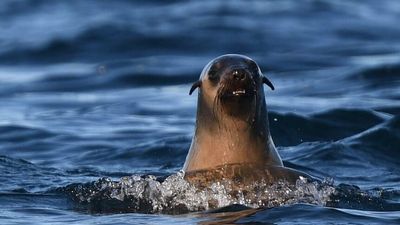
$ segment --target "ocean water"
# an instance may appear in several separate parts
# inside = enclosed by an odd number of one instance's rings
[[[159,1],[2,0],[0,7],[0,224],[214,224],[400,224],[400,27],[400,1],[388,0],[377,1],[369,0],[253,0]],[[208,193],[199,193],[187,186],[180,173],[193,135],[197,98],[188,94],[191,84],[197,80],[202,69],[211,59],[226,53],[244,54],[254,59],[274,84],[276,91],[265,90],[272,136],[285,165],[308,173],[321,179],[322,183],[299,182],[292,187],[281,184],[263,189],[270,201],[261,208],[242,197],[230,198],[221,185],[216,185]],[[218,201],[217,207],[212,207],[207,203],[211,197]]]

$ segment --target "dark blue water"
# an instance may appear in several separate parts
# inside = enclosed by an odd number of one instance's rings
[[[2,0],[0,7],[0,224],[190,224],[202,221],[247,224],[400,224],[400,25],[400,2],[387,0],[332,1],[326,0],[180,1],[156,1]],[[213,58],[226,53],[245,54],[256,60],[265,74],[271,79],[277,89],[273,92],[266,90],[270,124],[273,138],[286,165],[306,172],[322,179],[332,178],[336,191],[326,200],[313,205],[308,201],[294,201],[248,214],[247,217],[238,216],[235,207],[212,213],[193,213],[177,215],[128,213],[89,211],[63,194],[72,185],[96,181],[103,176],[117,181],[122,177],[138,174],[150,174],[159,177],[166,177],[180,170],[184,162],[194,129],[196,97],[187,95],[191,84],[197,79],[203,66]]]

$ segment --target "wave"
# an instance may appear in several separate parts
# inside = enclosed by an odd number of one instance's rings
[[[354,136],[344,139],[343,142],[353,149],[366,153],[370,156],[370,160],[372,161],[380,162],[387,165],[387,163],[392,162],[394,168],[398,168],[400,161],[400,149],[397,147],[400,146],[400,116],[398,115],[392,118],[384,123],[380,124],[365,131]]]
[[[363,68],[356,72],[348,75],[347,79],[354,81],[360,82],[361,84],[365,84],[364,88],[372,90],[378,89],[382,89],[386,87],[396,87],[400,85],[400,64],[397,63],[393,64],[381,64],[377,66],[371,67]],[[400,99],[400,93],[395,88],[391,94],[392,98]]]
[[[26,87],[25,91],[30,92],[84,92],[96,90],[119,89],[139,87],[152,87],[185,84],[189,83],[197,79],[198,75],[196,74],[176,74],[172,76],[167,74],[138,73],[134,71],[128,72],[116,72],[112,74],[100,75],[95,73],[77,76],[65,75],[53,75],[32,84]]]
[[[399,143],[398,117],[394,117],[371,110],[351,109],[336,109],[306,116],[290,113],[284,113],[270,112],[269,117],[270,127],[274,142],[278,146],[285,161],[312,168],[319,168],[320,161],[331,162],[333,167],[341,167],[345,164],[350,167],[373,157],[374,154],[380,154],[381,162],[397,162],[398,154],[396,147]],[[133,162],[140,168],[157,168],[170,171],[179,168],[183,163],[191,141],[191,135],[178,134],[167,137],[163,134],[157,133],[157,126],[147,131],[133,129],[127,133],[119,130],[110,131],[109,135],[90,138],[61,130],[37,128],[27,126],[3,125],[0,129],[0,141],[5,147],[0,153],[15,152],[10,155],[31,160],[37,160],[48,165],[58,165],[64,167],[75,165],[81,166],[90,165],[97,166],[101,161],[101,166],[112,170],[113,166],[128,169]],[[126,142],[129,138],[139,136],[142,141]],[[68,162],[64,162],[63,158],[69,158]],[[354,152],[362,152],[362,154],[354,154]],[[75,130],[73,125],[69,130]],[[88,123],[88,127],[95,125]],[[363,164],[358,168],[364,168]],[[148,141],[149,136],[153,139]],[[60,158],[60,154],[65,156]]]
[[[180,2],[171,2],[153,1],[140,4],[136,1],[119,1],[115,3],[92,1],[63,1],[50,3],[36,0],[26,1],[6,1],[0,3],[0,15],[6,19],[6,28],[1,37],[4,43],[0,56],[0,62],[10,64],[22,63],[31,64],[41,64],[70,61],[93,62],[116,60],[154,55],[219,55],[226,52],[252,53],[258,56],[263,56],[267,53],[272,55],[271,60],[277,57],[282,57],[279,68],[289,67],[298,60],[304,63],[298,63],[299,68],[307,64],[315,67],[339,65],[343,60],[342,55],[331,58],[325,53],[346,45],[345,50],[352,50],[347,55],[363,52],[370,46],[364,43],[374,37],[376,41],[388,41],[387,35],[378,35],[389,32],[394,37],[388,40],[394,42],[400,33],[389,26],[383,27],[379,12],[369,3],[339,3],[326,1],[322,2],[311,1],[301,5],[294,1],[276,2],[254,1],[250,4],[244,0],[227,3],[220,1],[207,1],[207,4],[200,4],[196,1]],[[383,20],[387,22],[391,18],[397,19],[397,14],[391,10],[391,5],[388,1],[381,4],[386,16]],[[372,25],[358,23],[364,19],[366,12],[376,19]],[[305,11],[317,22],[310,26],[304,22]],[[328,25],[332,28],[333,32],[323,32],[327,24],[325,18],[333,18]],[[347,23],[343,29],[342,18],[351,19],[352,23]],[[294,60],[286,61],[288,55],[297,55]],[[27,35],[19,35],[22,28]],[[370,33],[379,28],[381,32]],[[163,20],[159,20],[159,15],[163,15]],[[287,30],[291,31],[292,35],[287,35]],[[108,13],[104,13],[104,9],[108,9]],[[44,19],[47,26],[43,26]],[[347,8],[353,9],[350,13]],[[341,40],[340,45],[336,39]]]
[[[230,181],[224,180],[213,184],[209,187],[203,188],[198,188],[185,181],[183,173],[179,172],[163,178],[158,178],[152,175],[123,177],[118,181],[114,181],[108,178],[102,178],[94,182],[73,184],[52,190],[52,192],[66,195],[72,200],[76,208],[92,213],[117,213],[126,212],[179,214],[197,211],[212,210],[219,209],[223,211],[233,207],[228,206],[242,205],[241,209],[248,207],[253,208],[269,208],[302,203],[347,209],[371,210],[380,211],[400,211],[400,204],[388,201],[380,196],[376,196],[355,186],[343,184],[337,186],[324,182],[312,182],[300,179],[294,185],[283,181],[272,184],[267,184],[262,181],[247,185],[237,191]]]
[[[104,213],[127,212],[179,214],[197,211],[210,210],[227,206],[238,203],[251,208],[280,206],[286,204],[296,202],[307,202],[313,204],[324,204],[327,200],[328,196],[333,192],[333,188],[329,185],[313,183],[299,180],[295,185],[283,181],[275,184],[270,185],[266,184],[261,181],[247,186],[242,190],[235,190],[234,185],[228,181],[223,181],[213,184],[207,188],[199,189],[189,183],[183,178],[184,174],[179,172],[163,179],[160,179],[152,175],[123,177],[118,181],[113,181],[108,178],[103,178],[93,182],[82,184],[73,184],[53,190],[57,193],[65,194],[73,200],[77,207],[92,213]],[[290,194],[290,189],[294,194]]]
[[[309,142],[294,146],[280,149],[280,152],[284,159],[305,171],[316,176],[329,177],[333,177],[339,182],[351,183],[357,185],[368,188],[372,188],[378,182],[389,188],[389,187],[396,188],[400,182],[399,171],[400,155],[397,147],[400,143],[399,117],[395,116],[390,119],[371,127],[366,130],[348,137],[335,141],[329,141]]]
[[[0,142],[19,142],[32,140],[39,139],[45,139],[50,138],[55,136],[56,134],[53,133],[43,129],[24,126],[14,125],[0,125]]]
[[[304,116],[292,113],[282,114],[274,112],[269,113],[269,122],[273,139],[277,146],[293,146],[305,142],[328,141],[336,141],[363,131],[383,122],[385,118],[377,112],[371,110],[353,109],[334,109],[327,111],[318,113],[308,116]]]
[[[299,223],[296,221],[304,221],[304,224],[336,224],[341,223],[346,224],[354,222],[355,224],[359,223],[372,224],[396,224],[400,222],[400,219],[397,212],[382,212],[368,211],[334,208],[317,206],[306,204],[295,204],[290,206],[278,207],[260,211],[251,216],[240,219],[237,223],[244,224],[250,223],[259,224],[257,223],[263,224],[267,221],[272,224],[279,223]]]

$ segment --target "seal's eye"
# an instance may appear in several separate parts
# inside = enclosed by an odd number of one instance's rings
[[[208,72],[208,76],[209,80],[214,81],[218,81],[218,72],[217,68],[214,67],[216,66],[212,66]]]

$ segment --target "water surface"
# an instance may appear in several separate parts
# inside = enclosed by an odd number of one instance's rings
[[[118,213],[92,213],[78,207],[66,197],[54,191],[72,184],[98,181],[102,176],[117,181],[126,176],[148,174],[164,177],[175,174],[182,168],[193,133],[197,97],[188,95],[191,84],[197,79],[203,66],[214,57],[228,53],[245,54],[256,60],[263,71],[274,83],[275,91],[265,90],[272,136],[286,165],[299,169],[319,178],[333,178],[333,186],[340,187],[330,203],[311,204],[298,201],[259,211],[235,222],[239,223],[284,224],[400,224],[400,178],[400,30],[397,23],[400,19],[400,3],[396,1],[335,1],[331,0],[235,1],[210,0],[206,1],[83,1],[5,0],[0,3],[0,202],[0,224],[141,224],[188,224],[203,221],[224,221],[219,212],[208,214],[194,213],[175,216],[162,214]],[[352,195],[346,199],[346,191],[350,191]],[[235,207],[226,209],[232,213]]]

